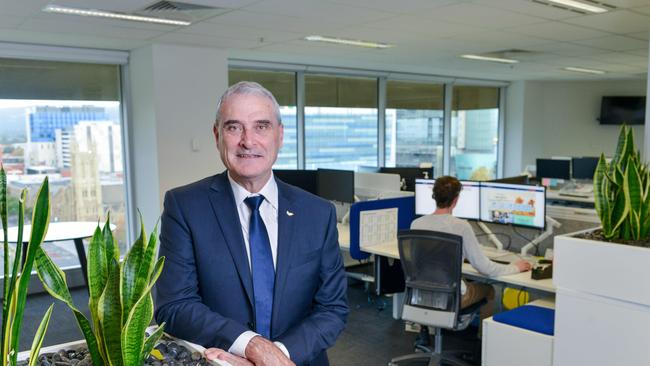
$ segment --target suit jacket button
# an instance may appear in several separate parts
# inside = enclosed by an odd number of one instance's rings
[[[254,329],[254,325],[253,322],[248,322],[247,325],[250,330],[253,330]]]

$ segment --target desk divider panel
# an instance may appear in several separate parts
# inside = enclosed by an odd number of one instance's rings
[[[404,197],[385,199],[357,202],[352,205],[350,209],[350,254],[352,258],[358,260],[367,259],[371,254],[361,250],[360,245],[360,215],[362,211],[376,210],[394,208],[398,208],[397,230],[408,229],[415,217],[415,199],[412,195],[408,197]]]

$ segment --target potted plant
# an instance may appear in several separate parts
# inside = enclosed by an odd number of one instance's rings
[[[622,125],[615,153],[610,163],[601,155],[594,177],[594,204],[602,225],[598,228],[559,236],[554,239],[554,283],[557,288],[556,305],[554,365],[589,364],[650,364],[650,354],[647,350],[648,341],[647,328],[650,323],[650,223],[650,171],[635,147],[632,128]]]
[[[44,251],[38,250],[36,254],[36,265],[38,274],[45,288],[51,295],[67,304],[72,311],[85,338],[87,347],[94,366],[142,365],[153,349],[163,332],[164,324],[157,328],[152,334],[147,336],[145,331],[153,319],[153,304],[151,290],[161,272],[164,262],[164,256],[156,260],[157,251],[156,228],[148,239],[142,223],[140,236],[128,252],[121,263],[119,248],[110,228],[110,217],[102,228],[98,226],[89,244],[88,257],[89,305],[92,323],[75,307],[67,285],[65,275],[53,262]]]
[[[22,249],[26,190],[21,191],[18,208],[18,222],[16,244],[13,260],[13,265],[10,271],[7,192],[7,177],[4,169],[0,164],[0,218],[3,230],[3,250],[4,268],[2,312],[1,353],[3,366],[16,366],[18,359],[19,341],[30,277],[34,261],[46,234],[49,221],[49,186],[47,177],[43,182],[37,196],[32,216],[32,226],[25,259],[21,258]],[[35,334],[29,357],[29,366],[36,365],[37,359],[50,318],[54,304],[52,304],[46,312]]]

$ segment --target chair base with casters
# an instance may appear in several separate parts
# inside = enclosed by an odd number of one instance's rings
[[[428,327],[423,325],[421,328],[419,339],[415,346],[416,351],[421,351],[410,354],[396,357],[391,360],[388,365],[391,366],[425,365],[430,366],[449,365],[458,366],[473,366],[473,364],[468,362],[462,358],[462,354],[467,354],[466,350],[442,350],[442,328],[436,327],[435,330],[434,347],[432,349],[425,344],[429,337]],[[481,307],[486,304],[486,300],[482,300],[462,310],[459,316],[459,322],[455,330],[462,330],[466,329],[479,312]]]

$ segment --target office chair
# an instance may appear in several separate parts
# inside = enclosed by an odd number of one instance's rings
[[[465,309],[460,309],[461,298],[462,236],[427,230],[401,230],[398,235],[399,254],[405,277],[406,287],[401,319],[421,325],[421,336],[428,338],[428,327],[435,327],[434,350],[420,345],[415,347],[423,352],[397,357],[390,361],[389,366],[416,364],[440,365],[441,363],[460,366],[471,365],[461,359],[458,351],[442,351],[441,329],[462,330],[466,328],[485,302],[479,302]]]

